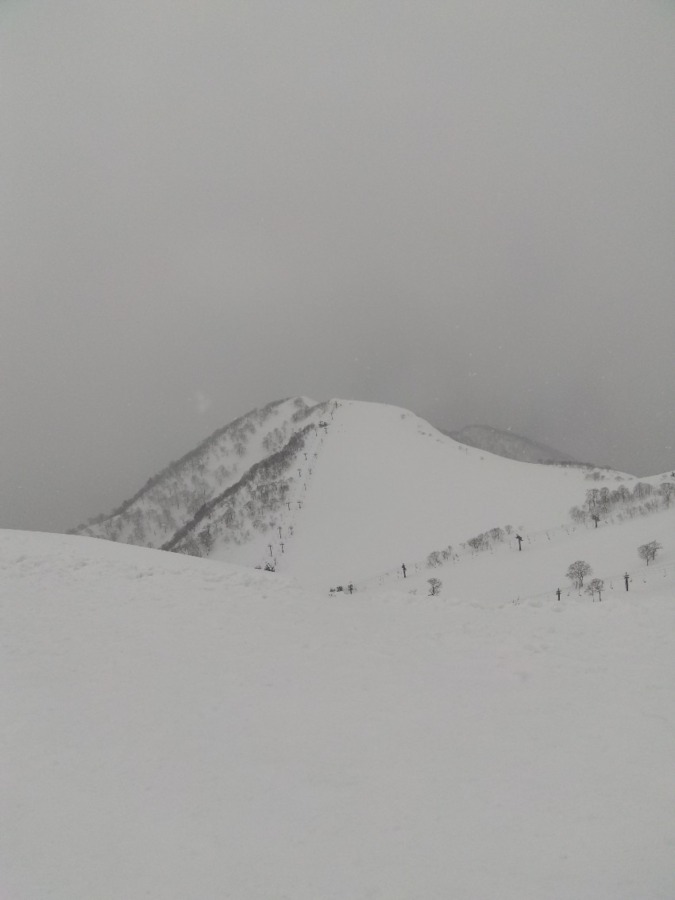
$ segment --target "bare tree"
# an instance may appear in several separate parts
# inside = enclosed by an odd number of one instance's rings
[[[592,567],[586,562],[581,560],[577,560],[569,566],[565,576],[572,581],[576,588],[581,589],[585,577],[592,574]]]
[[[601,594],[604,589],[604,581],[599,578],[593,578],[589,583],[586,589],[586,593],[590,594],[594,600],[594,598],[596,591],[600,602],[602,600]]]
[[[586,522],[587,514],[585,510],[577,506],[573,506],[569,512],[570,516],[575,523],[579,524],[583,524]]]
[[[664,482],[659,487],[659,492],[662,496],[665,505],[667,509],[675,496],[675,483],[671,482]]]
[[[652,541],[638,547],[638,554],[641,559],[645,560],[648,566],[649,562],[654,560],[658,550],[662,549],[662,545],[656,541]]]
[[[435,596],[439,594],[442,586],[442,582],[437,578],[428,578],[429,590],[429,596]]]
[[[644,482],[637,482],[634,487],[633,492],[633,497],[637,499],[643,499],[653,493],[653,488],[651,484]]]

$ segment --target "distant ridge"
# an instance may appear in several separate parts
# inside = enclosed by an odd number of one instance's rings
[[[456,431],[444,431],[443,433],[460,443],[511,459],[523,462],[546,464],[555,463],[583,465],[580,461],[556,449],[518,434],[484,425],[471,425]]]

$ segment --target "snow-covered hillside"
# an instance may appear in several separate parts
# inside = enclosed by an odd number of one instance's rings
[[[648,569],[635,556],[630,591],[610,590],[599,604],[583,594],[526,598],[529,589],[550,583],[552,541],[533,539],[520,553],[505,545],[447,565],[459,579],[436,597],[426,597],[424,573],[383,586],[363,584],[353,596],[301,590],[282,575],[80,537],[0,531],[0,896],[9,900],[185,900],[263,900],[285,897],[295,900],[496,898],[510,900],[671,900],[675,894],[675,780],[675,584],[671,510],[631,521],[559,535],[560,559],[589,558],[600,576],[637,542],[661,536],[664,550]],[[346,416],[343,441],[338,435],[324,465],[358,467],[358,454],[348,452]],[[317,472],[315,503],[339,499]],[[430,447],[429,460],[442,449],[434,435],[419,435]],[[524,514],[536,518],[538,506],[530,491]],[[480,471],[485,460],[455,452]]]
[[[305,441],[286,461],[285,478],[259,470],[254,482],[236,496],[219,502],[184,535],[181,546],[196,550],[195,538],[208,528],[210,557],[246,565],[262,565],[269,559],[279,572],[297,577],[302,583],[326,586],[358,580],[423,559],[432,551],[450,545],[456,548],[482,531],[509,525],[523,534],[569,522],[569,507],[582,501],[589,487],[597,484],[590,468],[538,466],[517,462],[458,444],[410,412],[397,407],[353,401],[331,401],[326,426],[310,428]],[[633,485],[637,478],[612,472],[596,473],[604,485]],[[236,517],[245,509],[256,509],[259,528],[251,527],[252,515],[244,523]],[[261,491],[266,491],[267,502],[260,506]],[[228,521],[240,522],[234,530],[228,527]],[[269,495],[281,485],[284,493]]]
[[[316,420],[322,412],[313,401],[301,397],[271,403],[261,409],[256,409],[217,431],[192,451],[151,478],[141,490],[111,514],[75,529],[76,533],[144,546],[160,547],[190,521],[202,506],[238,482],[257,463],[282,449],[293,435],[301,429],[313,414]]]
[[[357,591],[389,588],[422,594],[427,594],[429,577],[440,579],[446,597],[467,598],[497,606],[506,602],[546,603],[557,598],[556,590],[561,589],[561,599],[583,595],[566,576],[569,566],[577,560],[587,561],[592,571],[586,580],[586,586],[593,576],[604,581],[605,596],[625,592],[625,574],[629,575],[629,589],[633,592],[651,591],[675,582],[675,554],[673,550],[675,531],[675,506],[644,517],[640,516],[619,522],[608,522],[596,529],[592,525],[580,526],[567,525],[525,534],[521,552],[513,536],[481,551],[462,548],[451,559],[431,567],[427,558],[408,565],[405,580],[400,569],[392,570],[356,583]],[[649,566],[639,557],[638,548],[653,540],[663,548]]]
[[[635,477],[589,467],[539,466],[515,461],[459,444],[406,410],[381,404],[334,400],[319,404],[299,398],[274,403],[231,424],[157,477],[115,515],[81,530],[83,534],[148,545],[253,567],[271,567],[306,584],[326,586],[360,580],[423,560],[432,550],[457,549],[483,531],[508,526],[524,535],[558,527],[569,520],[569,507],[583,502],[587,489],[599,478],[604,486],[633,488]]]

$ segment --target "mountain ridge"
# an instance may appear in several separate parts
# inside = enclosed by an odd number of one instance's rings
[[[568,454],[542,443],[513,432],[481,424],[473,424],[454,431],[442,431],[460,443],[523,462],[543,464],[563,464],[587,466],[592,464],[582,462]]]
[[[204,504],[240,480],[252,465],[274,452],[286,443],[293,430],[292,425],[297,424],[322,407],[305,396],[274,401],[261,408],[254,409],[218,429],[178,460],[170,463],[153,476],[130,498],[115,508],[111,513],[99,515],[72,529],[69,533],[102,538],[156,548],[164,544],[197,513]]]

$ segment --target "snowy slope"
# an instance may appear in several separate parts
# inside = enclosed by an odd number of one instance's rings
[[[192,451],[156,475],[135,495],[110,515],[101,517],[94,522],[75,529],[76,533],[144,546],[160,547],[188,522],[203,505],[240,480],[251,467],[283,447],[295,432],[301,429],[315,405],[313,401],[301,397],[274,402],[261,409],[254,410],[217,431]]]
[[[584,597],[497,604],[505,571],[494,571],[477,596],[402,594],[400,586],[336,598],[301,591],[283,578],[214,562],[78,537],[0,531],[0,896],[13,900],[186,900],[266,900],[287,897],[293,900],[498,898],[506,900],[671,900],[675,893],[675,780],[675,584],[672,575],[635,593],[615,592],[600,604]],[[508,597],[549,569],[542,543],[532,542],[526,552],[500,554],[518,561]],[[655,525],[659,516],[585,532],[600,561],[622,528]],[[663,565],[674,563],[672,537],[662,554]],[[590,543],[572,553],[590,557]]]
[[[628,572],[630,593],[638,595],[675,584],[675,506],[648,516],[594,527],[569,525],[526,534],[521,552],[514,537],[488,551],[475,553],[462,549],[449,561],[431,568],[424,559],[408,565],[405,581],[400,570],[392,570],[356,583],[357,590],[370,591],[388,588],[427,594],[429,578],[437,578],[442,581],[444,595],[449,598],[471,598],[496,608],[504,603],[533,602],[545,603],[555,599],[559,587],[564,598],[578,597],[579,592],[565,575],[570,565],[581,558],[593,568],[590,576],[603,579],[607,594],[625,592],[624,574]],[[663,548],[649,567],[638,555],[637,547],[654,540]]]
[[[359,579],[426,557],[430,551],[450,544],[454,546],[487,529],[508,524],[522,531],[535,531],[567,521],[570,506],[582,501],[589,486],[588,469],[533,465],[517,462],[460,445],[411,413],[398,407],[351,401],[339,401],[308,482],[302,510],[293,510],[293,536],[289,536],[283,521],[278,522],[286,541],[283,554],[278,552],[279,542],[272,541],[279,571],[291,574],[306,583],[320,585]],[[608,484],[636,482],[633,477],[610,472],[604,474]]]

